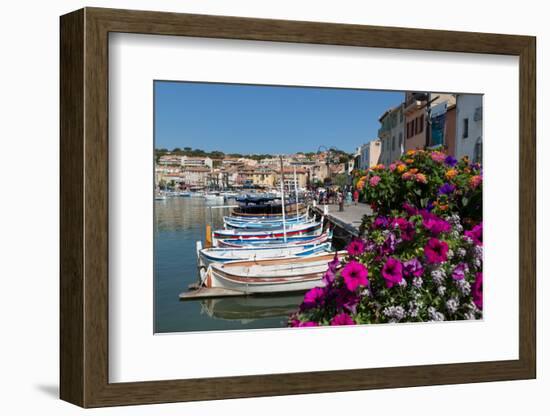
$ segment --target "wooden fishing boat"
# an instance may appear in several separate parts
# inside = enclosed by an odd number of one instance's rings
[[[331,244],[327,242],[320,244],[296,245],[284,247],[251,247],[229,248],[203,248],[201,243],[197,241],[197,255],[199,267],[207,267],[214,262],[225,263],[230,261],[245,260],[256,260],[274,258],[304,257],[316,254],[330,252]]]
[[[271,230],[282,229],[285,223],[287,231],[305,224],[313,223],[316,220],[312,219],[303,218],[305,219],[294,221],[286,221],[261,222],[257,221],[247,222],[237,222],[230,220],[224,220],[224,224],[227,229],[246,230]]]
[[[323,225],[322,219],[320,222],[314,222],[302,224],[289,225],[285,228],[279,228],[271,230],[250,230],[222,229],[213,231],[213,240],[232,238],[246,239],[255,238],[272,238],[296,236],[313,233],[322,229]]]
[[[228,248],[233,247],[237,248],[242,247],[267,247],[276,248],[285,247],[294,245],[298,245],[321,244],[331,240],[332,236],[332,231],[327,231],[327,232],[318,234],[306,235],[295,237],[287,237],[286,242],[284,238],[250,239],[245,240],[235,239],[223,239],[217,240],[217,247],[224,247]]]
[[[278,223],[283,224],[283,218],[255,217],[247,217],[227,216],[223,217],[224,222],[228,221],[229,222],[248,224],[264,223],[269,224]],[[301,214],[303,215],[287,217],[284,219],[288,223],[304,221],[310,217],[306,214]]]
[[[328,268],[328,263],[334,258],[334,253],[326,253],[303,258],[297,257],[282,259],[253,260],[211,264],[206,271],[202,269],[201,274],[202,284],[208,288],[223,288],[242,292],[247,294],[258,293],[267,293],[288,292],[309,290],[314,287],[323,285],[322,277]],[[339,257],[345,255],[346,251],[338,253]]]

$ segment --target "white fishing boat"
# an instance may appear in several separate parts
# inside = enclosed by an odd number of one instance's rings
[[[301,245],[320,244],[332,240],[332,231],[330,230],[324,233],[294,237],[287,237],[286,242],[284,238],[272,238],[254,239],[254,238],[245,240],[235,239],[225,239],[217,240],[217,247],[223,248],[256,247],[265,247],[278,248],[296,245]]]
[[[328,263],[334,258],[334,253],[326,253],[303,258],[299,257],[280,259],[237,261],[225,263],[212,263],[206,270],[202,269],[201,274],[202,284],[208,288],[221,288],[238,291],[248,294],[302,291],[323,285],[322,277],[328,268]],[[340,257],[346,254],[346,251],[337,253]]]
[[[249,230],[227,229],[221,229],[213,231],[212,235],[213,237],[213,241],[220,239],[237,238],[241,239],[264,238],[275,238],[282,237],[286,239],[291,236],[295,236],[304,235],[317,232],[320,233],[323,226],[322,218],[321,221],[301,224],[287,225],[283,225],[283,228],[279,228],[271,230]]]
[[[327,242],[321,244],[293,245],[285,247],[254,247],[232,248],[203,248],[200,240],[197,244],[197,258],[199,267],[206,267],[215,262],[223,263],[231,261],[244,260],[256,260],[274,258],[278,258],[303,257],[321,253],[330,252],[331,244]]]
[[[284,225],[283,221],[261,222],[260,221],[254,222],[236,222],[228,219],[223,221],[226,229],[249,230],[271,230],[282,229]],[[285,221],[287,231],[291,231],[293,229],[303,225],[312,223],[316,220],[312,219],[303,218],[305,219],[294,221]]]
[[[224,222],[229,222],[243,224],[271,224],[275,223],[282,224],[282,218],[256,217],[245,217],[227,216],[223,217]],[[285,218],[286,222],[289,223],[304,221],[309,219],[308,214],[302,214],[302,215],[290,217]]]

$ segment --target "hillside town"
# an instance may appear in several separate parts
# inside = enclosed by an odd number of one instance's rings
[[[386,110],[379,118],[380,127],[376,137],[357,147],[354,153],[348,154],[334,147],[320,146],[316,151],[283,155],[263,155],[262,159],[254,155],[229,155],[219,151],[207,153],[200,150],[193,152],[192,148],[156,151],[155,176],[156,185],[159,190],[172,189],[186,190],[255,189],[267,190],[278,189],[282,177],[286,188],[310,189],[323,186],[347,187],[351,182],[351,174],[354,169],[365,169],[380,164],[388,165],[410,150],[425,149],[443,147],[448,155],[455,157],[467,156],[471,161],[482,162],[482,95],[406,92],[404,102]],[[203,156],[191,155],[198,152]],[[281,176],[281,156],[283,172]]]

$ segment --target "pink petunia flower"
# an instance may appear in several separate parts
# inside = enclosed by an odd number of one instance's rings
[[[345,284],[349,291],[354,291],[360,286],[368,286],[369,283],[368,278],[368,271],[366,267],[362,264],[356,261],[350,261],[342,270],[341,274],[344,279]]]
[[[315,287],[306,292],[302,304],[302,309],[308,309],[316,307],[322,305],[324,302],[325,292],[323,288]]]
[[[433,214],[429,213],[424,215],[423,226],[433,234],[431,235],[437,236],[443,232],[449,232],[451,229],[451,225],[446,221],[440,218]]]
[[[365,247],[366,249],[365,243],[362,239],[358,238],[354,239],[347,245],[346,250],[350,256],[359,256],[365,252]]]
[[[405,241],[410,241],[414,238],[415,232],[415,228],[413,224],[404,218],[400,217],[399,217],[392,219],[392,225],[396,226],[400,229],[401,233],[401,238]]]
[[[480,223],[472,228],[470,231],[467,231],[463,234],[468,237],[473,241],[475,245],[480,246],[484,245],[483,244],[483,227],[482,223]]]
[[[386,287],[390,288],[399,283],[403,280],[403,267],[401,262],[397,259],[390,257],[386,262],[383,267],[381,273],[386,282]]]
[[[355,323],[351,316],[344,312],[333,317],[331,321],[330,320],[330,325],[334,326],[349,325],[354,325]]]
[[[472,295],[474,304],[481,310],[483,309],[483,276],[482,272],[477,272],[476,275],[474,283],[472,287]]]
[[[433,264],[437,264],[443,262],[447,260],[447,255],[449,247],[447,243],[436,238],[430,238],[427,244],[424,248],[424,252],[428,263]]]

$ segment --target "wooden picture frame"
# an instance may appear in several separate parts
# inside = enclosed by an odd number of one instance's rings
[[[63,16],[60,20],[61,39],[60,52],[61,77],[60,106],[61,161],[60,326],[60,395],[62,399],[83,407],[93,407],[327,392],[525,379],[536,378],[536,258],[536,140],[535,38],[527,36],[458,32],[246,18],[91,8],[85,8]],[[108,134],[108,38],[109,32],[116,32],[353,46],[510,55],[519,57],[520,74],[519,87],[520,150],[519,213],[520,246],[519,255],[519,360],[298,373],[127,383],[109,383],[108,374]]]

